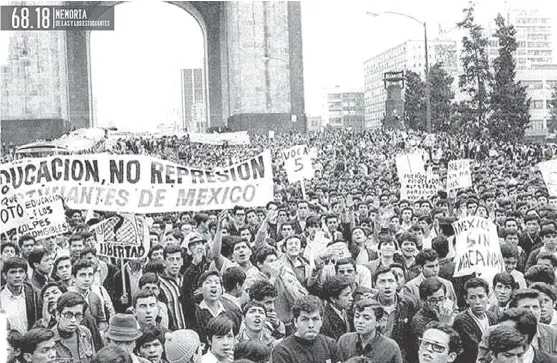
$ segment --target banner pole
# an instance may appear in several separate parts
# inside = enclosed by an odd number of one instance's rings
[[[127,295],[126,285],[125,276],[125,270],[124,259],[120,257],[122,275],[122,282],[123,290],[124,295]],[[128,304],[129,302],[130,297],[128,297]]]
[[[300,179],[301,187],[302,195],[303,199],[307,201],[306,191],[304,181],[304,179],[302,179],[301,181]]]

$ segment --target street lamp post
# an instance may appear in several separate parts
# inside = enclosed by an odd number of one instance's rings
[[[426,100],[426,114],[427,130],[430,134],[432,131],[431,108],[431,91],[429,79],[429,69],[428,48],[427,27],[427,23],[423,22],[412,16],[407,14],[396,12],[388,11],[380,13],[367,12],[368,15],[374,16],[378,16],[382,14],[388,14],[402,16],[413,20],[417,22],[423,26],[424,32],[425,59],[425,66]]]

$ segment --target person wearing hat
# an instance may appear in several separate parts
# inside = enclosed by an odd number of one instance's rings
[[[168,363],[200,363],[201,361],[203,348],[198,335],[195,331],[182,329],[166,334],[164,346],[165,348],[165,352]]]
[[[110,320],[109,327],[107,333],[107,340],[109,344],[116,345],[122,347],[130,354],[133,363],[151,363],[146,359],[135,355],[133,351],[136,347],[136,340],[140,338],[142,334],[140,330],[140,326],[134,315],[130,314],[115,314]]]

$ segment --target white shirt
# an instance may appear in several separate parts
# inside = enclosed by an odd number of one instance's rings
[[[489,326],[489,321],[487,316],[488,315],[484,313],[484,317],[480,319],[470,310],[469,313],[472,317],[482,332],[482,336],[485,335],[486,332]]]
[[[5,313],[11,329],[19,331],[22,335],[26,333],[28,329],[28,324],[26,307],[25,294],[22,287],[22,294],[15,296],[6,286],[0,294],[0,298],[2,309]]]
[[[535,356],[534,350],[532,346],[530,345],[528,349],[524,354],[522,357],[522,363],[533,363]]]

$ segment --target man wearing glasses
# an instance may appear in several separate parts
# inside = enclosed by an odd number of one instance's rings
[[[420,344],[418,353],[419,363],[451,363],[455,360],[459,353],[461,343],[459,334],[455,330],[449,326],[438,322],[430,322],[427,326],[425,331],[419,341]]]
[[[95,353],[91,332],[86,327],[81,325],[86,307],[85,299],[79,294],[74,292],[68,292],[61,295],[57,303],[57,324],[52,329],[54,336],[53,338],[55,343],[54,348],[56,351],[58,360],[76,363],[88,363]]]

